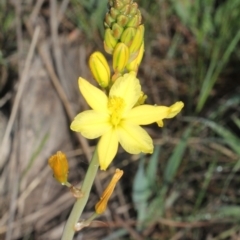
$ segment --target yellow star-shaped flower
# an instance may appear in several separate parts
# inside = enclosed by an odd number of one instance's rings
[[[153,153],[153,143],[151,138],[145,130],[139,125],[147,125],[156,122],[162,127],[162,119],[167,118],[171,118],[180,112],[184,105],[182,102],[178,102],[169,107],[163,106],[159,106],[145,105],[135,106],[142,93],[139,81],[134,74],[128,73],[116,80],[111,88],[108,97],[104,92],[97,88],[81,77],[79,79],[79,87],[82,94],[92,110],[87,110],[77,115],[71,124],[70,128],[74,131],[79,132],[85,137],[89,139],[93,139],[101,137],[97,148],[98,153],[100,168],[105,171],[117,153],[118,143],[128,152],[131,154],[137,154],[141,152],[146,153]]]

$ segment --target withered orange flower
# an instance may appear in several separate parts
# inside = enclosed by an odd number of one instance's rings
[[[119,169],[116,169],[115,173],[112,179],[107,187],[103,193],[101,197],[99,202],[95,205],[95,210],[97,214],[102,214],[106,209],[109,198],[110,198],[117,183],[119,181],[123,174],[123,171]]]
[[[48,163],[51,168],[52,169],[54,178],[63,185],[65,185],[69,182],[67,182],[68,174],[68,161],[65,154],[60,151],[57,152],[57,153],[49,158]]]

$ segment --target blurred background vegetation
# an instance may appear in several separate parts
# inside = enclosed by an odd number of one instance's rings
[[[101,190],[116,167],[123,169],[125,173],[117,190],[109,205],[109,211],[100,219],[110,225],[99,224],[83,231],[76,235],[76,239],[101,239],[105,240],[124,239],[188,239],[201,240],[240,239],[240,66],[240,0],[177,0],[160,0],[156,1],[138,0],[138,4],[142,13],[146,31],[145,36],[145,55],[138,75],[150,103],[170,105],[179,99],[185,103],[181,116],[165,122],[164,128],[159,129],[153,124],[148,130],[156,145],[154,155],[130,156],[121,150],[109,171],[99,174],[99,183],[95,185],[90,202],[86,210],[86,216],[91,213]],[[77,76],[91,78],[87,65],[88,55],[96,49],[103,51],[103,21],[107,8],[107,0],[31,1],[13,1],[0,0],[0,142],[1,142],[11,115],[23,76],[23,69],[35,27],[41,25],[41,32],[28,75],[30,79],[25,86],[25,94],[35,91],[25,102],[26,94],[22,96],[11,131],[1,150],[0,221],[0,239],[59,239],[64,222],[70,211],[72,204],[71,197],[65,188],[57,185],[53,180],[47,166],[47,158],[57,150],[65,150],[71,162],[70,175],[73,183],[78,183],[88,164],[86,151],[90,153],[95,142],[89,142],[87,149],[82,148],[78,138],[69,131],[69,123],[71,119],[70,107],[75,114],[86,107],[77,90]],[[66,131],[57,126],[55,119],[48,129],[43,128],[54,116],[58,119],[65,119],[62,123]],[[43,75],[47,79],[48,85],[36,87]],[[22,160],[21,151],[29,153]],[[34,113],[43,115],[31,118]],[[32,115],[25,115],[28,108]],[[59,93],[59,85],[65,94]],[[51,101],[50,111],[42,112],[49,107]],[[22,132],[30,134],[19,137]],[[48,102],[40,108],[46,98]],[[30,108],[30,102],[36,103]],[[57,128],[55,132],[48,130]]]

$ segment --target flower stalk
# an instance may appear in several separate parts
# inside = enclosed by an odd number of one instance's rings
[[[64,228],[63,234],[61,240],[72,240],[75,233],[75,226],[78,222],[84,208],[88,200],[90,192],[91,189],[98,170],[99,164],[97,151],[95,150],[91,161],[82,185],[82,191],[83,195],[82,198],[78,198],[75,203],[68,219]]]

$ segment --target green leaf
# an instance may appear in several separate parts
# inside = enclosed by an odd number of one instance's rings
[[[191,127],[190,127],[185,130],[185,131],[182,138],[179,143],[175,148],[173,153],[169,159],[167,163],[166,170],[165,168],[164,175],[164,180],[167,184],[168,183],[172,182],[175,176],[180,164],[182,160],[182,158],[187,146],[187,141],[191,133],[192,129]]]
[[[157,174],[158,165],[159,159],[160,150],[160,146],[156,146],[154,149],[154,153],[152,154],[147,167],[146,169],[146,173],[148,181],[150,186],[154,186],[156,182]]]
[[[212,121],[206,119],[200,118],[189,117],[185,119],[187,119],[192,121],[194,120],[200,122],[209,127],[219,135],[223,138],[227,145],[231,148],[239,155],[240,155],[240,139],[228,129]]]
[[[136,209],[137,213],[137,219],[139,223],[138,228],[141,229],[144,222],[146,218],[147,212],[148,200],[150,196],[152,191],[151,191],[148,178],[145,172],[144,165],[144,159],[142,155],[139,164],[138,169],[134,179],[133,186],[133,191],[132,195],[135,209]]]

